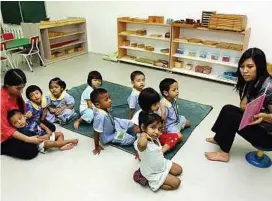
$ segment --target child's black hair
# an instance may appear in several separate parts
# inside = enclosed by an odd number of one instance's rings
[[[102,80],[103,82],[102,75],[97,71],[93,71],[89,72],[87,80],[88,85],[92,87],[92,80],[95,79],[101,80],[101,86],[102,84]]]
[[[50,84],[51,86],[52,82],[57,82],[57,86],[58,85],[62,88],[63,88],[64,91],[66,88],[66,83],[58,77],[54,77],[56,78],[51,79],[49,83],[49,87],[50,89]]]
[[[106,89],[102,88],[96,88],[98,89],[94,89],[90,95],[90,99],[93,104],[98,103],[99,101],[99,96],[103,94],[108,93],[108,91]]]
[[[165,91],[169,92],[170,86],[175,83],[176,83],[178,82],[174,79],[170,78],[165,78],[165,79],[161,81],[159,85],[160,91],[162,96],[165,96],[163,92]]]
[[[159,122],[158,123],[162,122],[162,119],[158,114],[154,113],[149,113],[142,111],[141,111],[139,115],[139,127],[141,131],[142,132],[143,132],[142,128],[142,124],[144,128],[146,128],[151,124],[155,122]]]
[[[7,118],[10,124],[10,120],[14,115],[18,113],[22,114],[22,112],[20,110],[16,109],[11,109],[13,110],[9,110],[7,114]]]
[[[133,71],[130,76],[131,81],[134,81],[135,77],[139,75],[143,75],[145,78],[145,74],[141,71]]]
[[[30,94],[35,91],[38,90],[41,94],[42,96],[43,93],[39,86],[35,85],[31,85],[27,87],[26,92],[26,96],[30,101]]]
[[[154,89],[149,87],[142,90],[138,98],[138,102],[142,110],[146,112],[150,112],[151,108],[152,105],[158,103],[160,100],[160,96]]]

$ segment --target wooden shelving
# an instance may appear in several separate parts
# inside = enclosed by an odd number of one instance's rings
[[[51,51],[59,49],[62,49],[68,47],[74,46],[79,44],[86,43],[86,41],[76,41],[78,42],[73,42],[66,45],[60,46],[61,47],[51,48]]]
[[[52,37],[49,38],[49,40],[58,39],[58,38],[62,38],[75,35],[83,34],[86,32],[70,32],[72,33],[67,33],[63,35]]]
[[[181,24],[173,23],[171,25],[167,24],[158,24],[134,21],[121,20],[117,20],[118,30],[118,60],[123,62],[146,66],[159,69],[163,69],[168,71],[215,81],[234,85],[236,81],[229,79],[223,77],[223,72],[236,72],[238,67],[237,58],[241,57],[242,52],[246,50],[248,46],[251,29],[247,28],[245,31],[239,32],[220,30],[215,30],[203,27],[187,27]],[[148,55],[145,57],[156,61],[159,56],[166,58],[169,61],[168,68],[157,67],[152,64],[142,63],[130,58],[129,56],[144,58],[146,53]],[[153,51],[147,51],[141,48],[138,48],[125,45],[127,41],[125,40],[130,40],[130,43],[141,39],[154,41],[149,43],[151,43],[155,50]],[[189,38],[200,37],[201,41],[212,40],[223,42],[226,42],[221,45],[221,48],[211,45],[204,45],[201,43],[194,43],[179,39],[180,38]],[[152,33],[159,33],[155,31],[149,31],[154,29],[153,26],[161,26],[157,30],[165,29],[165,33],[167,30],[171,34],[170,38],[161,37],[161,38],[148,36]],[[195,72],[195,65],[204,65],[212,68],[211,74],[206,74],[198,72]],[[226,47],[229,42],[233,42],[236,44],[240,44],[244,47],[242,51],[230,49],[223,49],[226,48],[236,48],[236,46],[232,46]],[[182,61],[184,66],[187,65],[193,66],[192,70],[188,70],[185,68],[175,68],[175,62]],[[161,53],[160,49],[166,45],[159,44],[163,42],[169,42],[166,48],[170,48],[170,53]],[[136,35],[134,31],[138,29],[134,27],[139,27],[139,29],[146,29],[146,35]],[[218,59],[216,61],[211,59],[217,55]],[[139,43],[147,44],[150,42],[141,41]],[[195,52],[195,57],[191,56],[191,52]],[[183,49],[183,55],[178,53]],[[203,59],[203,52],[207,54]],[[162,32],[160,34],[164,36]]]

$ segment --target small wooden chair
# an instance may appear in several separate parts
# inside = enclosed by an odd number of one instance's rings
[[[260,168],[267,168],[271,166],[272,164],[271,160],[268,155],[267,155],[263,152],[268,151],[272,151],[272,147],[271,149],[267,149],[259,147],[254,147],[258,150],[257,151],[253,151],[246,154],[246,159],[250,164]]]
[[[9,57],[9,56],[6,51],[6,43],[5,42],[1,42],[1,64],[3,62],[7,62],[8,61],[11,67],[14,68],[14,67]],[[5,66],[6,70],[8,70],[7,65]],[[2,56],[3,55],[5,56]]]

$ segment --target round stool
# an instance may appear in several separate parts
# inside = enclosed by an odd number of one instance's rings
[[[272,151],[272,147],[271,149],[266,149],[259,147],[254,147],[258,149],[258,151],[253,151],[246,154],[246,159],[250,164],[260,168],[266,168],[270,167],[272,163],[271,160],[268,155],[265,154],[264,151]]]

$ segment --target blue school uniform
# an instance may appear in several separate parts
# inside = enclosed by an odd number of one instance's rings
[[[46,134],[45,130],[44,130],[40,127],[40,123],[31,119],[27,119],[27,125],[23,128],[18,128],[17,130],[25,135],[29,136],[33,136],[37,135],[42,136]]]
[[[100,139],[103,144],[105,144],[111,142],[118,144],[125,145],[131,145],[135,141],[135,137],[127,133],[128,129],[133,127],[133,123],[129,120],[125,119],[121,119],[113,117],[110,113],[103,110],[102,109],[94,108],[94,116],[93,127],[96,132],[100,133]]]
[[[47,96],[48,107],[58,108],[62,107],[66,105],[74,105],[75,103],[75,102],[74,98],[65,91],[64,90],[60,97],[56,99],[53,95],[54,94],[49,94],[51,95]],[[72,118],[76,116],[74,109],[64,109],[61,114],[57,116],[54,114],[50,113],[50,111],[48,110],[46,118],[46,120],[53,123],[57,121],[61,123],[65,123],[71,119]]]
[[[29,111],[33,114],[32,115],[31,119],[35,121],[40,121],[42,115],[43,109],[47,107],[47,101],[45,97],[43,95],[42,97],[42,101],[41,106],[38,105],[31,101],[30,100],[26,102],[26,112],[30,112]]]
[[[87,86],[83,92],[81,96],[80,106],[79,108],[81,116],[81,117],[85,122],[90,123],[92,122],[94,116],[93,111],[93,109],[89,108],[88,107],[87,100],[90,100],[90,95],[93,90],[94,89],[90,86]]]
[[[140,108],[140,107],[138,103],[138,99],[140,92],[141,91],[139,91],[134,88],[133,88],[131,93],[127,100],[128,104],[130,109],[135,109],[135,113],[136,112],[141,109]]]
[[[161,102],[162,106],[165,106],[166,110],[166,132],[169,133],[178,133],[183,129],[185,128],[186,122],[186,118],[183,116],[179,115],[178,108],[178,106],[175,99],[172,103],[167,100],[168,99],[162,98]]]

